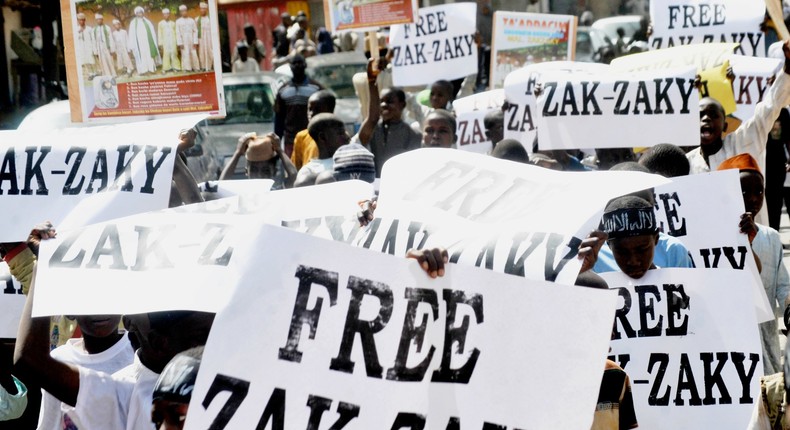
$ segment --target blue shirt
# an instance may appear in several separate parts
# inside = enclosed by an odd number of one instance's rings
[[[689,268],[694,267],[688,251],[681,241],[676,238],[660,232],[658,242],[655,248],[653,263],[660,268]],[[611,250],[605,242],[598,255],[598,259],[593,269],[594,272],[599,273],[621,271],[614,258]]]

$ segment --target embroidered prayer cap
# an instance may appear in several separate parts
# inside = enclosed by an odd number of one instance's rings
[[[268,161],[275,157],[275,155],[270,139],[266,137],[253,139],[249,143],[245,156],[248,162],[257,162]]]
[[[164,8],[163,10],[162,8],[162,14],[170,14],[170,10],[168,8]]]
[[[186,11],[188,10],[187,6],[182,4],[182,5],[179,6],[179,11]]]
[[[613,239],[646,235],[653,235],[658,232],[657,223],[654,208],[647,200],[639,197],[629,195],[620,197],[609,202],[604,212],[601,222],[601,230],[605,232],[609,235],[609,239]]]
[[[375,170],[374,155],[362,145],[358,143],[349,143],[338,148],[333,156],[334,170],[333,176],[338,181],[357,179],[371,183],[375,181]]]
[[[135,7],[134,12],[136,14],[141,13],[141,14],[145,12],[144,8],[140,6],[136,6],[138,7]]]
[[[76,19],[85,19],[86,17],[86,15],[85,14],[80,12],[76,15]]]
[[[98,13],[96,13],[94,18],[98,20],[98,19],[102,19],[103,21],[103,15]]]
[[[740,171],[754,171],[763,176],[758,164],[756,160],[748,153],[742,153],[728,159],[721,163],[717,169],[718,170],[737,169]]]
[[[178,403],[183,403],[188,404],[191,399],[202,358],[204,346],[193,348],[178,354],[168,363],[162,372],[154,387],[152,400],[163,400]]]
[[[122,23],[117,19],[115,19],[111,22],[116,25],[118,25]]]
[[[204,2],[200,2],[199,4],[199,8],[202,9],[206,9],[208,8],[208,4]]]

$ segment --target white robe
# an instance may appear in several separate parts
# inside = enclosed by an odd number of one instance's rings
[[[112,34],[116,48],[116,69],[120,71],[125,70],[131,72],[133,65],[129,53],[128,34],[126,30],[121,29],[119,30],[114,30]]]
[[[95,63],[93,53],[94,40],[93,37],[93,28],[86,26],[81,28],[78,27],[76,37],[76,53],[79,64],[86,65],[92,65]]]
[[[159,52],[156,39],[156,31],[151,21],[146,18],[135,17],[131,22],[128,33],[129,37],[130,49],[135,58],[136,67],[138,74],[156,71],[156,64],[159,57]]]
[[[116,48],[115,41],[112,35],[112,31],[108,25],[99,25],[93,28],[94,48],[93,52],[98,58],[98,62],[102,75],[115,77],[116,75],[112,54],[116,52]]]
[[[176,44],[181,47],[181,65],[183,71],[189,71],[198,70],[200,67],[195,47],[198,43],[197,28],[195,21],[189,17],[180,17],[176,22]]]
[[[198,40],[199,42],[198,53],[200,60],[200,68],[207,71],[213,70],[214,57],[213,53],[212,30],[211,23],[208,15],[198,17],[196,21],[198,28]]]

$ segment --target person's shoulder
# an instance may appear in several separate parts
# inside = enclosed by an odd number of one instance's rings
[[[701,155],[701,147],[698,147],[692,150],[687,153],[686,154],[687,159],[691,160],[692,159],[696,157]]]
[[[678,238],[662,232],[659,232],[659,246],[663,246],[666,248],[679,248],[686,249],[685,244]]]

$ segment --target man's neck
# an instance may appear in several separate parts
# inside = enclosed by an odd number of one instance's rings
[[[109,336],[101,338],[83,335],[84,346],[86,351],[90,354],[97,354],[106,351],[117,343],[123,336],[123,334],[117,332]]]
[[[706,161],[710,156],[715,154],[721,150],[723,146],[723,141],[720,139],[715,142],[711,143],[707,145],[700,145],[700,151]]]

